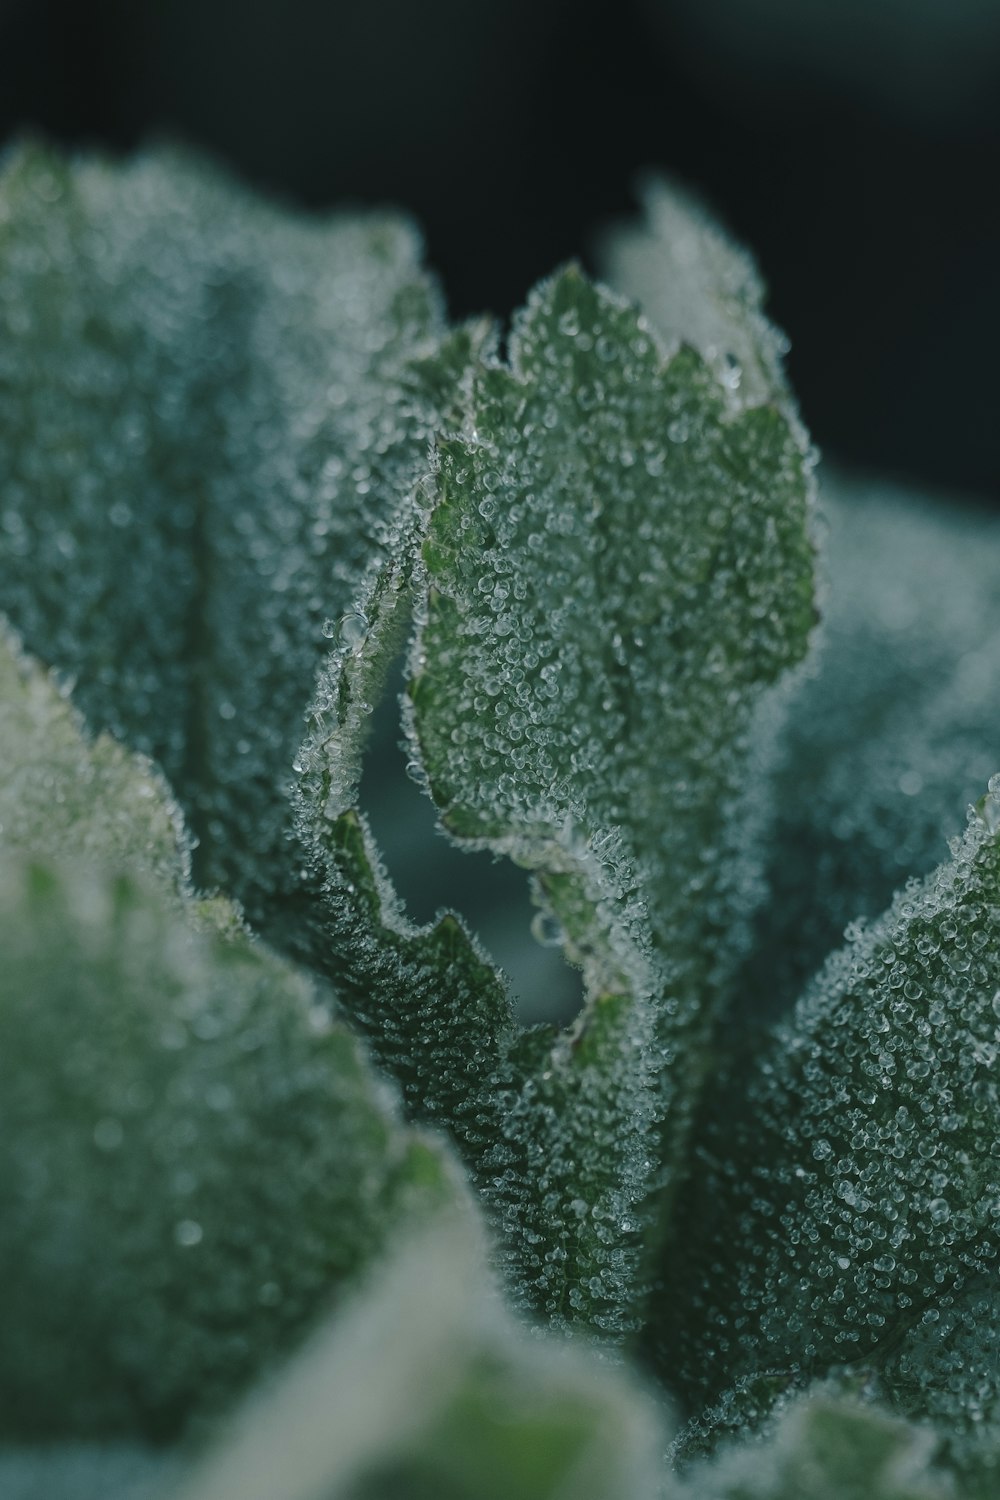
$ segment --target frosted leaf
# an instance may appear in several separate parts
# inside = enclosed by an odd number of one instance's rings
[[[234,928],[224,935],[197,929],[166,898],[132,876],[6,857],[0,866],[0,1273],[6,1306],[0,1364],[0,1427],[22,1442],[73,1434],[171,1436],[195,1413],[203,1417],[222,1405],[297,1337],[404,1220],[454,1198],[458,1184],[443,1148],[402,1127],[387,1086],[375,1079],[354,1037],[324,1017],[314,985]]]
[[[567,956],[583,968],[589,998],[579,1030],[540,1054],[520,1096],[509,1103],[510,1170],[494,1174],[494,1192],[521,1240],[510,1247],[519,1271],[548,1313],[613,1330],[627,1325],[638,1288],[636,1209],[663,1165],[655,1122],[666,1112],[666,1170],[669,1177],[724,976],[740,946],[752,879],[744,825],[750,730],[760,693],[803,655],[813,618],[807,472],[797,433],[775,406],[734,412],[708,366],[687,346],[667,361],[635,312],[570,269],[540,287],[513,328],[509,368],[494,361],[475,374],[468,433],[439,443],[438,496],[422,551],[430,593],[413,655],[410,725],[444,826],[455,838],[508,855],[535,872],[540,903],[562,928]],[[523,1178],[535,1169],[549,1186],[532,1206]],[[595,1031],[594,1062],[585,1067],[589,1029]],[[540,1262],[554,1239],[558,1248],[548,1266]],[[583,1142],[599,1165],[591,1178]]]
[[[308,869],[300,897],[279,928],[282,943],[335,982],[338,995],[364,1030],[376,1059],[398,1080],[413,1115],[452,1129],[474,1169],[483,1143],[495,1135],[496,1115],[490,1088],[491,1079],[515,1032],[511,1005],[501,975],[458,917],[447,911],[423,929],[408,920],[384,870],[359,803],[360,767],[375,705],[384,694],[388,672],[411,624],[416,600],[419,540],[426,520],[426,497],[418,490],[411,515],[401,515],[387,549],[389,561],[371,571],[353,602],[350,617],[365,620],[364,634],[340,632],[319,677],[308,717],[310,730],[294,761],[299,778],[294,791],[299,842]],[[436,366],[452,395],[440,394],[442,420],[458,421],[454,398],[489,330],[475,326],[454,333],[443,346]]]
[[[118,167],[87,157],[70,165],[34,147],[12,153],[0,178],[0,601],[32,653],[78,680],[77,701],[93,730],[106,728],[160,762],[198,839],[194,873],[200,886],[224,885],[263,921],[296,885],[295,858],[287,846],[285,790],[318,665],[328,646],[322,624],[347,612],[361,578],[385,546],[387,525],[423,466],[437,396],[432,363],[442,326],[436,290],[420,266],[419,241],[408,225],[381,213],[313,220],[275,211],[198,161],[165,151],[147,152]]]
[[[24,849],[38,856],[75,856],[127,867],[155,878],[165,891],[186,892],[189,879],[189,850],[181,816],[159,771],[145,758],[128,752],[106,734],[90,740],[68,697],[50,675],[24,655],[17,641],[0,623],[0,849]]]
[[[415,1240],[386,1265],[364,1294],[319,1333],[270,1391],[252,1401],[230,1438],[165,1500],[371,1500],[443,1495],[453,1500],[654,1500],[663,1437],[654,1400],[636,1380],[600,1364],[592,1353],[563,1347],[553,1340],[527,1336],[501,1308],[485,1274],[483,1251],[465,1222],[443,1223]]]
[[[932,1422],[941,1439],[943,1465],[958,1477],[961,1493],[987,1497],[996,1492],[1000,1478],[1000,1329],[998,1325],[996,1278],[974,1279],[953,1297],[941,1298],[939,1305],[926,1309],[904,1338],[878,1365],[881,1389],[899,1410]]]
[[[948,1500],[955,1494],[943,1474],[931,1466],[936,1443],[933,1433],[905,1422],[883,1410],[826,1394],[822,1389],[790,1403],[762,1440],[741,1441],[724,1447],[715,1459],[692,1466],[676,1493],[678,1500],[806,1500],[806,1496],[824,1500]]]
[[[699,1391],[710,1396],[734,1377],[764,1370],[819,1371],[889,1351],[928,1311],[943,1306],[969,1275],[994,1275],[999,1178],[996,1151],[998,1016],[994,1003],[1000,971],[1000,843],[981,818],[971,813],[969,826],[948,862],[921,883],[910,882],[879,921],[856,928],[846,947],[833,956],[759,1057],[736,1063],[716,1079],[707,1096],[698,1164],[681,1205],[669,1285],[658,1307],[661,1358],[694,1403]]]
[[[736,406],[749,406],[782,398],[790,400],[782,364],[788,342],[762,314],[764,289],[751,256],[724,233],[693,195],[675,184],[651,175],[639,182],[646,216],[642,224],[625,223],[604,234],[598,261],[610,285],[640,304],[662,338],[673,344],[681,340],[699,350]]]
[[[748,1011],[773,1018],[794,1001],[806,981],[854,918],[876,916],[910,875],[924,875],[944,858],[948,838],[995,768],[1000,721],[995,688],[1000,672],[1000,527],[993,516],[953,500],[934,502],[885,486],[824,477],[820,505],[828,520],[819,651],[789,713],[775,789],[769,880],[774,897],[761,906],[754,955],[742,976]]]

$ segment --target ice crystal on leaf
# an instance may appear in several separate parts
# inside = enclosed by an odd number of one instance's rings
[[[995,832],[975,813],[948,863],[920,884],[910,883],[880,920],[860,930],[828,963],[758,1057],[716,1079],[707,1102],[698,1163],[681,1210],[690,1229],[676,1240],[675,1274],[663,1310],[663,1353],[692,1389],[710,1397],[734,1377],[770,1371],[821,1372],[857,1360],[880,1362],[883,1350],[898,1351],[921,1321],[935,1322],[969,1278],[995,1275],[1000,1186],[995,1153],[1000,950],[1000,859]]]
[[[610,291],[569,266],[537,286],[502,343],[486,319],[449,329],[410,227],[383,213],[309,221],[263,206],[202,163],[162,149],[123,164],[14,151],[0,173],[0,610],[0,1228],[4,1316],[0,1481],[20,1497],[194,1500],[416,1497],[645,1500],[657,1490],[653,1449],[666,1441],[648,1394],[619,1368],[637,1343],[685,1419],[663,1493],[685,1499],[987,1500],[998,1476],[996,1066],[1000,1050],[1000,782],[994,780],[944,864],[942,844],[994,769],[995,529],[839,481],[826,490],[829,539],[815,588],[814,457],[790,393],[754,266],[685,193],[650,183],[645,221],[604,241]],[[364,752],[399,658],[407,662],[397,733],[445,838],[524,869],[536,904],[535,938],[582,973],[583,1008],[566,1029],[519,1022],[504,973],[455,911],[418,926],[394,890],[360,798]],[[292,1361],[220,1441],[216,1415],[287,1354]],[[156,1457],[142,1442],[210,1434],[213,1452]],[[541,1326],[529,1339],[497,1304],[487,1253],[511,1302]],[[931,622],[913,597],[913,574],[940,599]],[[296,1353],[331,1301],[341,1313]]]
[[[452,1125],[497,1216],[513,1261],[512,1288],[561,1323],[591,1323],[613,1334],[633,1325],[641,1286],[641,1237],[652,1193],[680,1149],[711,1018],[742,936],[751,884],[740,842],[755,699],[804,653],[813,618],[808,469],[797,434],[776,406],[733,412],[712,372],[690,347],[667,359],[635,311],[569,269],[538,290],[513,331],[509,367],[488,354],[470,376],[464,427],[440,438],[427,511],[357,604],[370,626],[364,641],[344,645],[321,678],[320,703],[339,714],[303,747],[302,835],[318,852],[330,914],[318,918],[332,953],[344,952],[375,1052],[410,1084],[421,1108]],[[356,762],[345,757],[386,663],[396,613],[418,611],[406,718],[414,752],[450,836],[513,858],[534,872],[537,898],[567,956],[583,968],[589,997],[572,1034],[515,1036],[501,983],[452,917],[419,934],[403,920],[355,811]]]

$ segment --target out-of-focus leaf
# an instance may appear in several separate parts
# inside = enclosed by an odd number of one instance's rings
[[[655,1404],[641,1384],[586,1352],[525,1333],[502,1311],[484,1271],[482,1248],[466,1220],[455,1218],[417,1237],[385,1267],[362,1296],[314,1340],[272,1389],[251,1402],[231,1437],[169,1500],[374,1500],[612,1500],[653,1500],[664,1438]]]
[[[211,1414],[294,1341],[401,1223],[454,1197],[458,1183],[440,1146],[401,1127],[388,1087],[375,1080],[356,1041],[321,1010],[313,985],[239,932],[198,931],[177,907],[134,876],[8,857],[0,866],[0,922],[4,960],[0,977],[0,1271],[5,1307],[0,1372],[3,1430],[21,1439],[78,1433],[173,1435],[193,1415]]]
[[[927,1427],[916,1427],[881,1409],[816,1391],[789,1404],[763,1438],[750,1438],[726,1446],[715,1459],[692,1466],[678,1491],[677,1500],[836,1500],[949,1500],[954,1493],[945,1476],[931,1465],[937,1439]]]
[[[78,713],[54,679],[21,651],[18,643],[0,622],[0,848],[26,850],[40,856],[70,856],[123,866],[153,877],[165,891],[187,891],[190,860],[182,816],[159,772],[145,757],[130,753],[106,734],[89,740]]]
[[[829,526],[821,564],[825,577],[819,650],[788,714],[774,789],[775,814],[767,875],[771,896],[760,906],[754,948],[741,976],[746,1016],[774,1019],[791,1004],[853,919],[876,916],[910,875],[925,875],[944,857],[948,838],[995,768],[1000,722],[995,686],[1000,673],[1000,530],[994,517],[953,501],[931,502],[884,485],[848,483],[829,475],[822,484],[821,507]]]
[[[534,871],[544,921],[585,976],[588,1000],[579,1029],[539,1056],[511,1110],[507,1162],[498,1151],[496,1192],[514,1235],[513,1254],[545,1310],[613,1327],[633,1293],[638,1206],[661,1172],[671,1175],[720,996],[755,890],[744,821],[749,731],[761,692],[803,656],[813,618],[807,467],[796,432],[773,405],[734,411],[709,367],[686,345],[667,361],[637,314],[570,269],[539,288],[514,327],[509,366],[494,363],[474,376],[471,432],[441,445],[437,502],[423,549],[430,593],[414,656],[410,721],[444,826],[455,838],[508,855]],[[667,1115],[665,1159],[652,1127]],[[560,1263],[544,1257],[555,1239]]]
[[[160,1500],[166,1480],[174,1474],[175,1462],[160,1450],[123,1445],[111,1445],[63,1443],[39,1448],[0,1448],[0,1492],[6,1500]]]
[[[262,204],[201,163],[164,151],[145,153],[118,167],[90,157],[68,163],[35,147],[9,155],[0,179],[0,602],[32,653],[77,680],[76,700],[93,730],[107,729],[159,761],[199,841],[194,873],[201,888],[223,885],[264,923],[296,888],[298,856],[288,845],[285,793],[318,663],[372,561],[385,553],[386,527],[424,466],[439,393],[433,359],[443,327],[435,288],[419,265],[419,242],[409,226],[384,213],[308,221]]]
[[[763,315],[764,289],[752,257],[725,234],[692,194],[652,174],[640,183],[644,212],[643,221],[623,223],[606,232],[599,247],[599,261],[609,284],[639,304],[665,341],[687,343],[698,349],[726,391],[733,405],[741,407],[790,399],[782,362],[789,342]]]

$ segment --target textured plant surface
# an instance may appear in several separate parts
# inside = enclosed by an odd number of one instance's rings
[[[1000,1093],[1000,780],[993,781],[1000,639],[996,521],[833,477],[820,487],[752,265],[681,192],[651,182],[645,221],[605,236],[605,287],[569,266],[535,289],[504,341],[488,320],[450,328],[410,227],[387,214],[302,221],[260,204],[197,161],[163,151],[118,165],[21,148],[0,175],[0,1167],[0,1490],[16,1500],[645,1500],[664,1494],[695,1500],[986,1500],[1000,1483]],[[448,842],[522,870],[537,912],[521,943],[578,971],[583,997],[568,1023],[554,989],[526,1004],[458,911],[412,921],[372,833],[428,880],[446,845],[433,835],[411,848],[386,814],[400,794],[364,769],[374,727],[385,723]],[[475,857],[458,908],[485,879]]]

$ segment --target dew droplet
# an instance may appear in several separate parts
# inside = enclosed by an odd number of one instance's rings
[[[100,1120],[95,1127],[93,1133],[93,1140],[98,1149],[107,1152],[115,1150],[122,1144],[124,1133],[121,1123],[116,1119],[110,1117]]]
[[[344,649],[354,653],[358,652],[366,641],[370,627],[369,619],[362,612],[356,611],[343,615],[336,625],[336,637],[338,642]]]
[[[203,1240],[203,1230],[201,1225],[196,1221],[189,1219],[184,1219],[177,1222],[174,1227],[173,1236],[176,1244],[183,1248],[189,1248],[195,1246]]]
[[[530,929],[533,937],[542,947],[551,948],[561,947],[565,939],[564,929],[557,919],[550,912],[538,911],[533,917]]]

